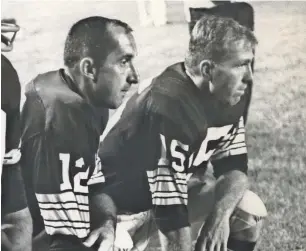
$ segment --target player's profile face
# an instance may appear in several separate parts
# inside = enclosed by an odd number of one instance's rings
[[[247,46],[243,43],[238,43],[233,45],[229,54],[227,58],[221,63],[217,64],[213,72],[212,81],[214,88],[214,93],[220,101],[227,104],[232,106],[238,103],[243,95],[244,95],[249,83],[251,82],[253,77],[252,75],[251,64],[253,57],[253,51],[251,46]]]
[[[109,53],[99,71],[98,80],[97,90],[97,94],[104,105],[111,109],[118,108],[122,104],[123,100],[130,88],[132,84],[138,83],[138,74],[133,64],[133,60],[136,54],[136,46],[135,41],[131,33],[126,34],[122,28],[114,28],[111,32],[112,39],[111,39],[109,48],[111,48],[110,53]]]

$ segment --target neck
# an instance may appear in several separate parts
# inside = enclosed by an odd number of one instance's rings
[[[199,90],[207,89],[207,87],[209,84],[209,82],[203,81],[203,78],[199,76],[196,76],[189,71],[187,67],[185,67],[186,71],[186,73],[196,86]]]
[[[72,82],[76,83],[76,82],[69,68],[68,67],[64,67],[64,71],[67,77],[68,76],[71,80]]]
[[[80,95],[85,99],[87,103],[91,104],[90,97],[90,96],[87,90],[86,85],[84,78],[80,77],[81,76],[76,76],[76,74],[73,74],[71,69],[67,67],[65,67],[65,73],[70,79],[73,83],[79,94]]]

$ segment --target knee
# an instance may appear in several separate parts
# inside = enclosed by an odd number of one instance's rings
[[[259,238],[263,223],[264,219],[267,215],[267,211],[265,206],[259,196],[249,190],[247,190],[239,203],[236,208],[230,220],[231,237],[237,240],[252,242],[256,242]]]

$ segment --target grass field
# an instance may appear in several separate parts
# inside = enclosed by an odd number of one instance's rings
[[[249,148],[249,160],[251,185],[252,189],[257,192],[266,204],[269,213],[257,251],[306,251],[306,92],[306,2],[256,2],[252,3],[255,10],[255,30],[260,43],[256,53],[256,66],[254,93],[247,128],[247,141]],[[38,73],[62,67],[62,55],[64,39],[70,25],[81,18],[90,15],[103,15],[116,17],[128,22],[134,27],[139,53],[136,63],[142,79],[153,76],[172,63],[183,60],[188,40],[188,25],[184,22],[182,2],[168,2],[168,16],[171,23],[166,26],[158,28],[152,27],[145,28],[139,26],[136,6],[135,2],[121,1],[34,1],[30,2],[24,1],[9,2],[5,0],[2,4],[2,16],[17,18],[22,29],[18,35],[14,52],[7,54],[18,70],[23,85]]]

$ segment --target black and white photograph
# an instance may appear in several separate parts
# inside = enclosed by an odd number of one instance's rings
[[[306,1],[254,1],[164,0],[1,0],[1,250],[6,251],[306,251]]]

